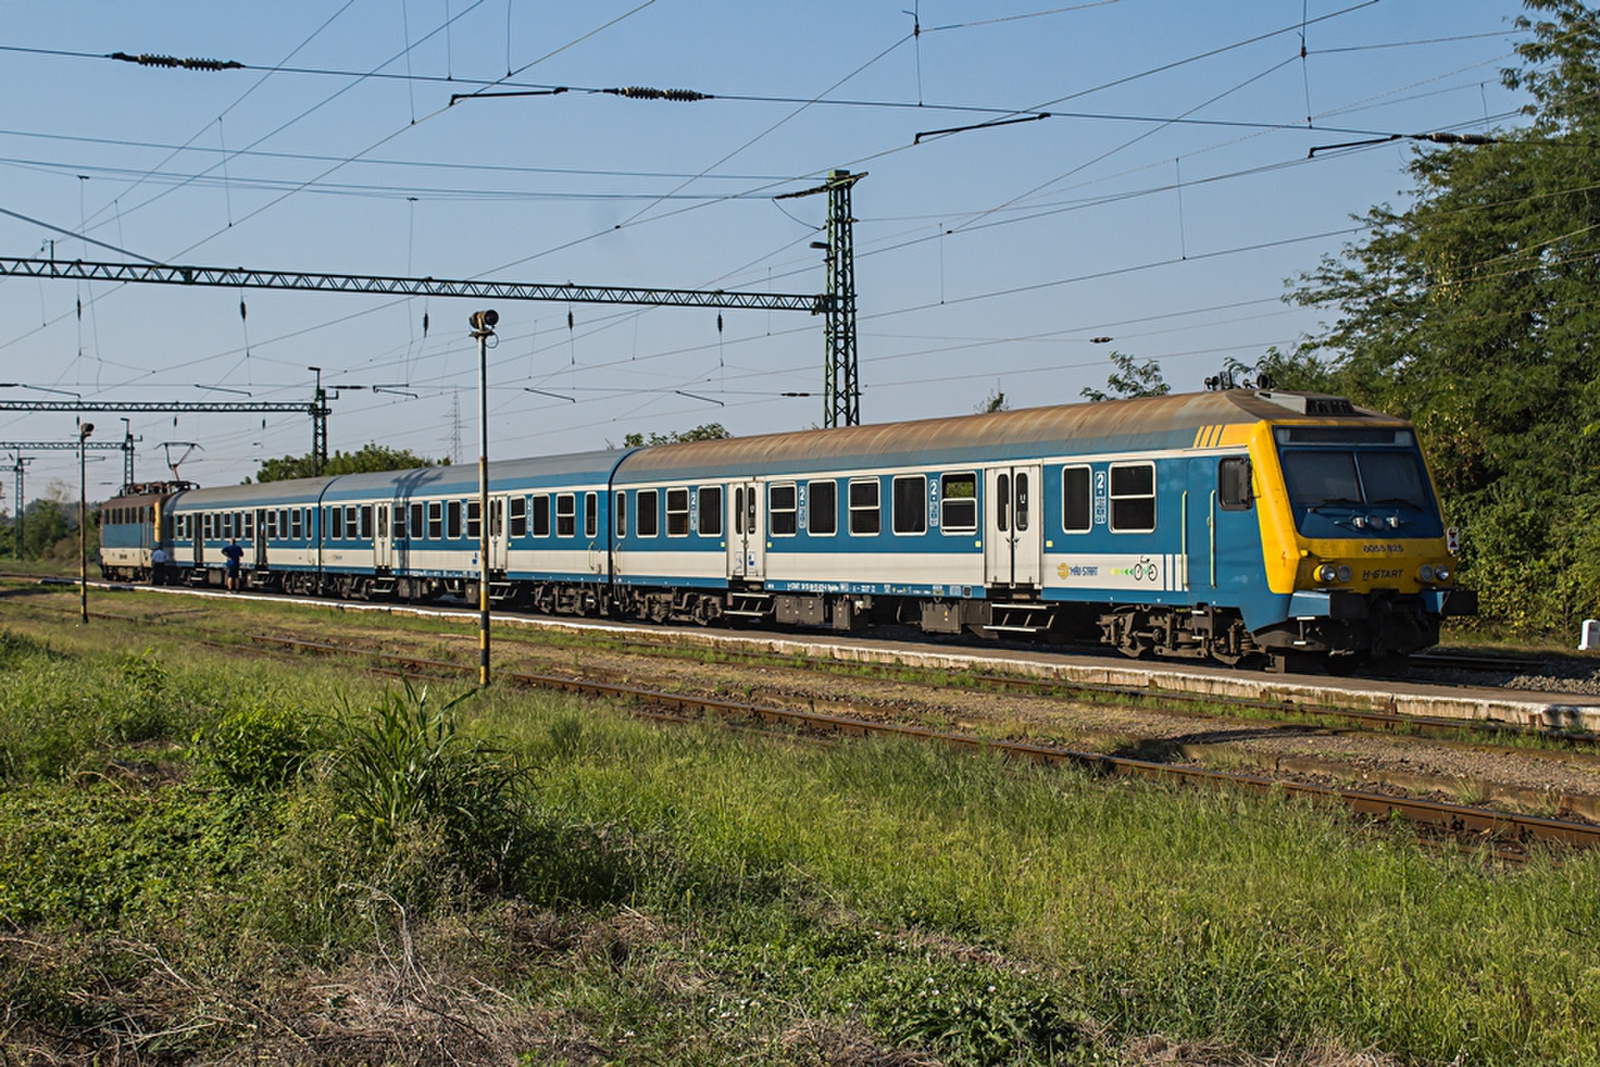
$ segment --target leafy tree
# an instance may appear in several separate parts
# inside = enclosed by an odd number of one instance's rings
[[[1117,368],[1107,379],[1107,383],[1112,392],[1108,393],[1086,387],[1079,394],[1088,400],[1099,402],[1111,399],[1160,396],[1170,393],[1170,387],[1164,380],[1158,363],[1151,359],[1137,365],[1133,356],[1114,351],[1108,357]]]
[[[24,554],[26,558],[36,559],[48,554],[55,545],[76,530],[76,524],[68,521],[67,511],[55,500],[40,498],[28,503],[24,519]]]
[[[321,475],[335,475],[400,470],[449,464],[449,459],[434,460],[419,456],[407,449],[395,449],[370,442],[354,453],[336,451],[322,467]],[[310,453],[300,456],[290,456],[262,461],[255,480],[261,483],[316,476],[314,456]]]
[[[1517,19],[1532,38],[1517,47],[1524,66],[1504,73],[1503,82],[1529,91],[1531,125],[1485,145],[1419,149],[1409,165],[1415,199],[1404,212],[1380,205],[1365,215],[1370,235],[1300,278],[1291,300],[1335,311],[1335,320],[1280,369],[1283,386],[1314,382],[1364,405],[1406,416],[1417,425],[1451,514],[1465,529],[1466,576],[1483,591],[1485,612],[1526,628],[1562,628],[1575,616],[1600,614],[1600,583],[1584,569],[1600,549],[1600,533],[1584,518],[1600,511],[1600,302],[1600,161],[1593,145],[1600,136],[1600,20],[1579,0],[1524,0],[1531,17]]]
[[[991,413],[1007,411],[1011,409],[1010,400],[1002,390],[997,386],[994,392],[976,409],[976,413]]]
[[[642,433],[628,433],[624,439],[624,447],[640,447],[692,441],[727,439],[733,436],[721,423],[707,423],[685,431],[676,431],[665,434],[651,432],[647,438]]]

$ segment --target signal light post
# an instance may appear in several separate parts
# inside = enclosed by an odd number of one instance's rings
[[[478,341],[479,364],[478,375],[480,456],[479,461],[479,583],[480,631],[480,686],[487,687],[490,683],[490,597],[489,586],[490,526],[488,480],[488,407],[486,373],[488,339],[493,336],[499,317],[495,310],[489,309],[470,314],[471,337]]]

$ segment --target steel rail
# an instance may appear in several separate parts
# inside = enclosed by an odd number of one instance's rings
[[[959,679],[993,688],[1049,696],[1084,694],[1090,697],[1115,697],[1146,705],[1174,703],[1239,709],[1347,722],[1362,730],[1411,733],[1423,737],[1455,737],[1471,731],[1506,737],[1538,738],[1582,748],[1600,748],[1600,733],[1560,729],[1483,718],[1473,719],[1403,714],[1392,710],[1375,710],[1338,705],[1304,702],[1287,697],[1275,700],[1190,692],[1171,688],[1083,682],[1057,678],[1033,678],[987,673],[964,672]],[[717,648],[714,653],[731,661],[775,663],[800,670],[819,670],[839,662],[777,653]],[[848,664],[851,672],[882,675],[907,670],[899,666],[853,661]],[[674,647],[655,640],[606,635],[604,641],[630,647],[669,649]],[[34,579],[49,584],[53,579],[24,574],[0,572],[0,578]],[[434,606],[429,609],[444,614],[457,614],[448,606]],[[296,598],[285,602],[327,603]],[[531,616],[563,621],[562,616]],[[471,611],[463,607],[459,613],[465,618]],[[98,583],[106,587],[126,583]],[[1185,714],[1169,707],[1161,710]],[[1204,717],[1204,712],[1187,713]]]
[[[1256,793],[1304,797],[1340,803],[1352,813],[1381,819],[1395,816],[1460,837],[1504,843],[1547,843],[1586,848],[1600,846],[1600,826],[1497,810],[1254,775],[1162,763],[1022,741],[997,740],[912,725],[874,722],[845,716],[660,691],[629,685],[592,681],[557,675],[502,671],[501,678],[531,687],[668,708],[687,713],[712,713],[725,718],[750,719],[794,728],[854,736],[893,736],[943,744],[963,750],[993,752],[1044,764],[1068,764],[1110,776],[1247,789]],[[249,635],[250,641],[290,649],[365,658],[450,674],[470,673],[471,665],[270,635]]]

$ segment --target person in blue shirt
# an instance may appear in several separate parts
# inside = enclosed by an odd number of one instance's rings
[[[232,591],[240,591],[241,561],[244,551],[238,543],[237,538],[232,538],[222,550],[222,554],[226,561],[225,566],[226,588]]]

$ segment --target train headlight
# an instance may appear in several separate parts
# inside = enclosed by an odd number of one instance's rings
[[[1452,574],[1451,569],[1445,565],[1441,565],[1434,569],[1434,577],[1438,582],[1443,583],[1450,581]]]
[[[1418,578],[1423,583],[1430,583],[1434,581],[1436,576],[1435,568],[1431,564],[1423,563],[1418,570]]]
[[[1315,570],[1314,576],[1319,583],[1324,584],[1344,583],[1350,581],[1351,573],[1349,566],[1324,563]]]
[[[1349,582],[1352,576],[1351,568],[1345,565],[1340,565],[1337,569],[1336,575],[1338,582],[1343,583]]]

